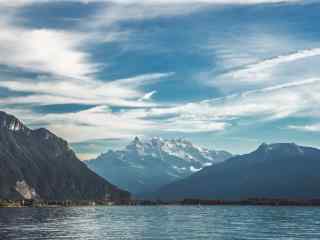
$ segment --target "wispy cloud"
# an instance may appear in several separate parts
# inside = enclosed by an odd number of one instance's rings
[[[304,0],[157,0],[153,1],[145,0],[113,0],[109,1],[97,1],[106,3],[106,7],[101,9],[95,17],[92,26],[106,26],[110,27],[126,21],[138,21],[159,18],[174,16],[181,16],[186,15],[212,7],[228,5],[247,5],[266,4],[289,3],[297,3],[308,2]],[[87,2],[95,2],[94,0]]]
[[[152,92],[147,93],[142,97],[138,100],[140,101],[147,101],[151,99],[153,95],[154,95],[158,92],[154,90],[155,91],[150,91]]]
[[[145,121],[142,119],[136,118],[134,114],[129,114],[119,113],[117,114],[113,113],[111,109],[105,106],[100,106],[87,110],[74,113],[60,114],[51,114],[39,115],[37,119],[33,114],[33,117],[31,123],[35,125],[40,123],[46,123],[50,130],[72,142],[80,142],[95,139],[115,138],[120,139],[124,139],[131,138],[136,135],[141,135],[145,132],[155,127],[151,122]]]
[[[56,79],[48,77],[43,77],[35,81],[26,80],[12,81],[0,81],[0,86],[16,92],[26,92],[33,93],[28,96],[1,99],[0,103],[4,104],[25,103],[34,105],[55,104],[67,104],[69,103],[105,105],[128,107],[148,107],[154,106],[157,104],[150,102],[143,102],[138,100],[146,96],[146,93],[141,89],[145,86],[167,78],[173,74],[171,73],[154,73],[152,74],[145,74],[137,76],[131,78],[115,80],[107,82],[98,81],[91,79],[86,80],[80,79],[74,79],[60,78]]]
[[[309,132],[320,132],[320,124],[316,124],[312,125],[289,125],[288,128],[290,129],[302,131]]]
[[[253,4],[276,3],[287,3],[285,2],[291,3],[302,2],[306,0],[170,0],[152,0],[154,1],[146,0],[91,0],[44,0],[40,1],[34,0],[10,0],[12,1],[1,0],[0,5],[7,6],[15,7],[24,6],[30,4],[38,3],[57,2],[77,2],[84,3],[103,2],[107,2],[105,3],[111,2],[121,4],[132,4],[137,3],[141,4],[141,3],[150,5],[155,4],[182,4],[199,3],[222,4],[246,4],[244,5]]]
[[[278,90],[287,89],[306,85],[310,85],[315,84],[315,85],[319,84],[320,80],[319,78],[311,78],[309,79],[302,80],[300,81],[292,82],[281,84],[276,85],[269,87],[264,88],[262,89],[258,89],[250,91],[248,91],[244,93],[242,93],[242,96],[251,95],[249,94],[259,93],[263,92],[266,93]]]
[[[170,0],[156,0],[152,1],[146,0],[138,1],[140,0],[110,0],[113,2],[125,4],[139,3],[150,4],[182,4],[199,3],[220,4],[242,4],[247,5],[254,4],[275,3],[287,3],[285,2],[292,3],[301,2],[304,0]]]
[[[84,78],[97,72],[99,68],[99,64],[93,63],[88,52],[81,50],[87,41],[87,37],[85,34],[78,32],[69,32],[62,30],[56,30],[45,28],[32,29],[19,26],[15,24],[12,20],[15,17],[9,14],[2,16],[0,26],[1,30],[0,39],[0,64],[11,67],[28,71],[38,72],[56,75],[81,78]]]
[[[222,130],[231,125],[234,121],[242,119],[254,124],[258,121],[268,121],[277,119],[281,119],[292,116],[300,117],[313,116],[317,116],[317,107],[320,100],[318,93],[320,89],[320,79],[312,79],[298,82],[266,88],[254,91],[250,91],[240,94],[236,94],[221,98],[191,103],[170,108],[157,108],[147,112],[147,116],[158,116],[172,114],[176,117],[170,118],[169,123],[175,125],[175,127],[170,127],[166,126],[168,130],[173,129],[183,130],[187,133],[191,127],[194,132],[200,131]]]
[[[320,72],[315,67],[320,57],[320,48],[314,48],[310,49],[304,49],[299,51],[262,60],[230,70],[225,73],[221,74],[216,78],[210,81],[213,86],[218,87],[227,91],[239,91],[258,88],[261,87],[265,87],[299,81],[299,79],[306,79],[319,76]]]
[[[248,65],[238,70],[232,71],[223,76],[223,77],[227,78],[231,78],[235,80],[242,81],[252,82],[257,81],[267,80],[270,76],[266,74],[264,75],[263,70],[270,69],[279,65],[307,58],[318,56],[320,55],[320,48],[315,48],[313,49],[308,49],[285,55],[281,55],[273,58],[264,60],[256,63]]]

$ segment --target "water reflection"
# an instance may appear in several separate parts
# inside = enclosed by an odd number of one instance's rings
[[[12,209],[0,209],[0,239],[13,240],[28,239],[76,239],[85,240],[96,239],[100,240],[111,239],[184,239],[221,239],[225,240],[238,239],[320,239],[320,208],[302,207],[246,207],[226,206],[192,207],[167,206],[169,207],[104,207],[72,208],[34,208]]]

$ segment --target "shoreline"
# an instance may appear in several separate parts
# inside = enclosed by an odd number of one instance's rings
[[[0,208],[57,208],[66,207],[64,208],[73,207],[98,207],[103,206],[107,207],[114,206],[283,206],[320,207],[320,199],[277,199],[255,198],[246,199],[237,201],[214,200],[194,199],[186,199],[179,201],[162,201],[140,200],[134,200],[122,202],[98,201],[88,201],[84,200],[78,201],[72,201],[68,200],[64,201],[53,201],[31,200],[0,200]]]

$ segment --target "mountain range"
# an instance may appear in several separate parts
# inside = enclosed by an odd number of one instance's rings
[[[179,200],[187,198],[229,200],[237,200],[254,198],[320,199],[320,188],[318,184],[320,180],[320,150],[315,148],[301,146],[291,143],[262,144],[253,152],[247,154],[232,156],[229,152],[209,150],[199,147],[184,139],[176,139],[168,140],[157,138],[142,141],[137,137],[122,150],[111,150],[90,161],[82,162],[78,159],[66,141],[44,128],[32,130],[15,117],[0,110],[0,199],[32,199],[55,200],[111,200],[115,202],[122,202],[129,201],[130,197],[128,190],[137,196],[150,199],[173,200]]]
[[[315,148],[299,146],[293,143],[264,144],[251,153],[243,155],[235,156],[221,163],[207,167],[189,177],[164,186],[159,190],[149,194],[149,197],[166,200],[174,200],[188,198],[208,199],[239,200],[249,198],[278,198],[301,199],[309,199],[320,198],[320,187],[318,183],[320,182],[320,150]]]
[[[66,141],[43,128],[32,130],[27,127],[19,120],[13,116],[1,111],[0,114],[0,199],[35,199],[37,198],[47,200],[101,200],[110,199],[114,201],[120,201],[127,200],[131,197],[128,192],[121,190],[93,172],[82,162],[78,159]]]
[[[110,150],[93,160],[86,161],[87,166],[101,176],[107,179],[118,186],[131,192],[138,195],[144,192],[153,191],[158,188],[169,183],[182,179],[189,176],[205,167],[213,165],[223,161],[233,156],[225,151],[214,151],[199,147],[184,139],[177,139],[167,140],[160,138],[153,138],[143,141],[136,137],[133,141],[126,146],[125,149],[116,151]]]

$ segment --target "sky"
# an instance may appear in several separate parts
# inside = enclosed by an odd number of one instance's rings
[[[89,159],[112,148],[120,148],[137,136],[144,138],[159,136],[165,138],[186,138],[199,145],[213,149],[221,149],[236,153],[244,153],[253,150],[263,142],[292,142],[320,148],[320,32],[319,23],[320,1],[314,0],[117,0],[110,1],[86,0],[0,0],[0,109],[18,117],[31,128],[45,127],[68,141],[81,159]]]

